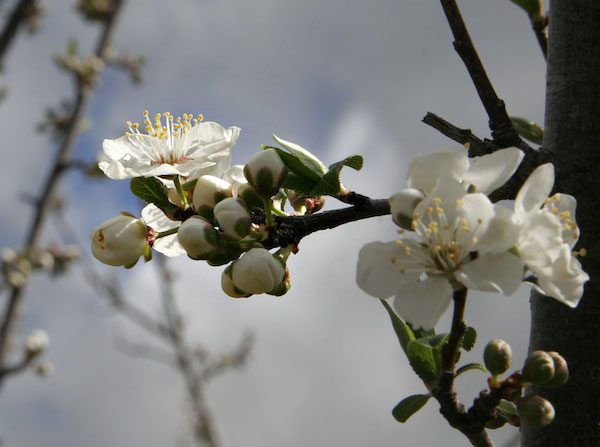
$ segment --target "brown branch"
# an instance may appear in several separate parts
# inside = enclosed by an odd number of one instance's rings
[[[68,129],[62,142],[54,158],[50,171],[41,191],[30,226],[27,233],[24,252],[29,252],[35,247],[40,236],[44,221],[50,209],[51,199],[59,182],[64,166],[68,165],[77,137],[77,126],[89,101],[91,90],[78,82],[77,87],[75,104],[70,117]],[[8,350],[10,336],[15,318],[23,296],[25,285],[12,288],[0,325],[0,368],[4,367]],[[123,4],[125,0],[115,0],[115,6],[110,16],[103,24],[103,28],[96,47],[95,55],[104,60],[117,18]],[[4,383],[0,377],[0,386]]]
[[[541,15],[537,17],[530,17],[532,28],[541,50],[545,60],[547,60],[548,41],[547,28],[548,24],[548,20],[547,16]]]
[[[3,69],[5,56],[9,48],[17,33],[20,26],[27,18],[28,12],[35,2],[35,0],[20,0],[11,13],[0,36],[0,71],[4,70]]]
[[[441,4],[454,37],[454,47],[466,67],[489,118],[489,126],[492,132],[492,136],[502,147],[515,146],[520,146],[522,141],[512,124],[503,102],[497,95],[490,81],[474,46],[455,0],[441,0]]]

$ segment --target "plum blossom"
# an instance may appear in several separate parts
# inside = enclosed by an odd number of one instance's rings
[[[549,163],[537,168],[525,182],[517,195],[514,205],[514,219],[520,227],[517,249],[520,257],[530,272],[534,274],[538,281],[532,284],[538,291],[571,307],[576,307],[583,293],[583,285],[590,278],[574,255],[585,254],[585,250],[573,253],[572,250],[579,238],[579,230],[575,221],[576,200],[572,195],[558,193],[548,197],[554,185],[554,166]]]
[[[156,114],[152,124],[147,110],[144,114],[145,133],[140,132],[138,123],[127,122],[129,130],[124,136],[116,139],[104,139],[103,150],[107,158],[99,162],[99,167],[109,178],[118,179],[141,177],[178,175],[189,177],[209,174],[218,176],[229,166],[231,149],[236,142],[240,131],[238,127],[224,128],[215,122],[203,122],[200,114],[196,119],[190,114],[184,114],[182,118],[174,118],[170,113]]]
[[[507,216],[511,211],[499,205],[493,205],[484,193],[467,193],[463,184],[453,177],[441,177],[428,195],[416,207],[413,215],[411,235],[388,243],[373,242],[366,245],[360,250],[357,271],[357,284],[368,294],[383,299],[395,296],[394,305],[396,312],[417,327],[432,328],[450,304],[453,290],[462,286],[479,290],[499,292],[509,296],[518,288],[522,280],[523,267],[520,259],[508,250],[514,246],[518,236],[516,224]]]

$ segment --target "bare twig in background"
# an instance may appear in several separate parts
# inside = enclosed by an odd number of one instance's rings
[[[64,169],[68,165],[78,134],[77,129],[92,92],[91,88],[77,78],[75,94],[76,98],[67,130],[54,158],[47,178],[41,190],[41,194],[37,199],[34,214],[29,227],[24,245],[26,253],[32,250],[36,245],[40,236],[44,221],[50,208],[51,201]],[[6,365],[12,329],[23,295],[26,283],[20,286],[13,286],[0,322],[0,369]],[[115,0],[113,9],[107,19],[102,22],[102,31],[96,46],[95,55],[98,59],[104,60],[117,19],[125,0]],[[5,377],[0,377],[0,386],[1,386]]]
[[[0,35],[0,73],[3,69],[4,61],[7,51],[17,34],[19,28],[27,19],[30,11],[34,6],[37,0],[19,0],[10,14]]]

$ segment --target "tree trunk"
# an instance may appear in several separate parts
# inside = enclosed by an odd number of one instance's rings
[[[556,418],[552,424],[538,432],[523,427],[522,446],[567,447],[600,446],[600,297],[598,293],[600,273],[600,225],[595,221],[598,211],[594,208],[600,204],[600,0],[552,0],[550,4],[550,18],[544,146],[555,158],[559,191],[573,194],[578,199],[577,218],[581,231],[580,247],[586,248],[588,255],[580,259],[585,270],[592,279],[587,283],[582,301],[576,309],[570,309],[556,301],[535,293],[532,297],[532,321],[530,349],[556,350],[567,359],[571,375],[568,383],[556,389],[535,388],[531,390],[549,400],[556,408]]]

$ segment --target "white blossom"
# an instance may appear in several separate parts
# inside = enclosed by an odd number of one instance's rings
[[[140,132],[140,124],[128,122],[129,131],[123,136],[114,140],[108,139],[103,140],[103,149],[108,160],[99,161],[99,167],[109,178],[116,179],[139,177],[179,175],[190,177],[208,174],[219,175],[229,166],[231,149],[236,142],[239,135],[240,129],[236,127],[224,128],[215,122],[203,122],[189,114],[184,114],[182,119],[173,117],[170,113],[156,114],[152,123],[146,110],[143,126],[146,133]]]
[[[175,229],[182,224],[180,221],[176,221],[169,219],[155,204],[149,204],[141,210],[141,215],[145,223],[157,233]],[[177,233],[173,234],[156,239],[153,243],[152,248],[157,251],[169,257],[174,257],[186,254],[186,252],[177,239]]]
[[[27,354],[30,358],[37,356],[45,351],[48,347],[50,342],[48,334],[43,330],[33,330],[27,338],[25,346]]]

